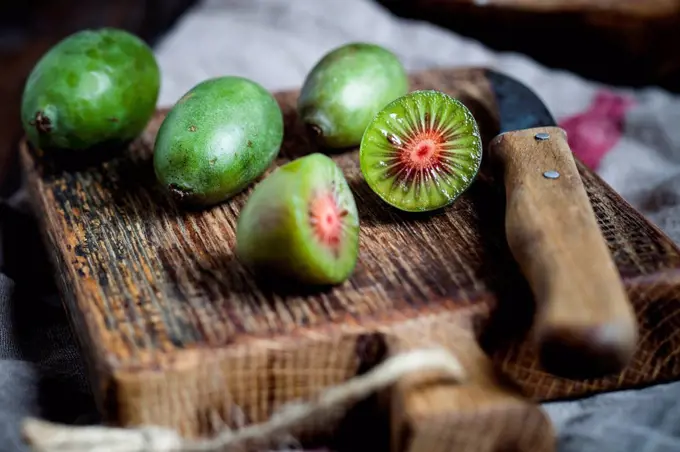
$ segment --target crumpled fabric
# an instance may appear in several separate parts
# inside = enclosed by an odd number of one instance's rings
[[[326,51],[350,41],[372,41],[395,51],[409,71],[440,67],[484,65],[509,74],[535,89],[567,132],[573,152],[676,242],[680,240],[680,97],[656,88],[623,89],[592,82],[568,72],[551,70],[518,53],[495,53],[481,44],[427,23],[397,18],[371,0],[205,0],[187,12],[155,48],[163,76],[159,105],[170,105],[195,84],[212,76],[239,75],[253,79],[272,91],[299,87],[308,71]],[[25,192],[21,190],[0,204],[0,256],[2,267],[0,278],[0,451],[27,451],[21,440],[19,426],[22,418],[29,415],[67,423],[90,423],[98,420],[79,352],[57,294],[46,253],[28,205]],[[549,403],[544,405],[558,432],[559,452],[667,452],[680,450],[680,383],[672,383],[631,391],[620,391],[568,402]]]

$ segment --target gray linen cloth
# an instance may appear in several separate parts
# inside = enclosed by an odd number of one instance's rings
[[[230,74],[249,77],[271,90],[299,87],[311,66],[327,51],[346,42],[362,40],[380,43],[396,52],[409,70],[448,66],[486,65],[507,72],[535,89],[572,135],[583,138],[575,152],[593,165],[610,185],[678,242],[680,237],[680,98],[658,89],[622,90],[587,81],[571,73],[548,69],[520,54],[494,53],[478,43],[426,23],[398,19],[370,0],[206,0],[187,13],[155,49],[164,75],[159,104],[170,105],[195,84],[208,77]],[[4,273],[0,275],[0,451],[25,450],[20,439],[19,422],[26,415],[41,416],[60,422],[85,423],[97,420],[78,352],[54,288],[42,246],[22,190],[0,206],[1,252]],[[545,404],[545,408],[559,432],[559,452],[680,452],[680,382],[636,390],[605,394],[577,401]],[[603,92],[618,99],[607,104],[602,99]],[[632,100],[627,108],[620,107],[622,96]],[[610,108],[610,115],[596,116],[603,108]],[[572,119],[585,113],[586,120]],[[622,110],[617,120],[615,109]]]

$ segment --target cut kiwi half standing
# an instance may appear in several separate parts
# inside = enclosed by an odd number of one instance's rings
[[[414,212],[435,210],[450,205],[464,192],[468,189],[476,177],[481,165],[483,147],[477,122],[468,108],[458,100],[444,93],[433,90],[419,90],[405,95],[388,104],[373,119],[364,132],[360,147],[360,162],[362,174],[372,190],[387,203],[401,210]]]
[[[273,273],[277,276],[289,277],[301,282],[314,285],[340,284],[351,275],[358,258],[359,228],[358,213],[353,195],[341,170],[331,158],[318,152],[294,160],[278,168],[255,187],[239,216],[237,227],[237,253],[244,262],[259,271]]]

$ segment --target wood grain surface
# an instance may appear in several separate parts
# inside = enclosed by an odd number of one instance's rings
[[[588,382],[556,378],[539,367],[535,351],[527,337],[533,317],[533,297],[508,249],[504,232],[504,190],[486,164],[470,190],[448,209],[430,214],[403,214],[381,202],[361,178],[356,150],[332,155],[344,171],[357,200],[361,220],[360,257],[354,274],[346,283],[321,293],[290,287],[264,285],[250,274],[233,255],[235,222],[250,190],[219,206],[202,211],[181,210],[157,187],[150,158],[155,134],[164,116],[161,110],[138,140],[119,154],[89,163],[86,158],[51,160],[23,144],[21,154],[37,216],[48,243],[74,331],[81,340],[100,408],[110,422],[122,425],[156,424],[173,426],[190,437],[214,431],[211,413],[218,412],[225,423],[263,421],[284,402],[313,395],[326,386],[342,382],[371,366],[394,349],[379,344],[441,344],[469,360],[486,351],[496,371],[532,401],[551,400],[672,380],[679,376],[680,253],[673,243],[579,162],[577,167],[641,326],[640,347],[624,372]],[[497,129],[493,98],[481,69],[425,71],[411,76],[412,88],[436,88],[457,97],[469,107],[478,120],[486,147]],[[277,165],[315,150],[295,118],[296,91],[276,94],[285,114],[286,135]],[[456,323],[481,345],[457,348],[451,332]],[[447,413],[448,418],[462,422],[466,414]],[[541,413],[524,410],[535,420]],[[331,428],[320,422],[316,431]]]
[[[422,371],[408,376],[398,381],[389,393],[391,446],[392,451],[425,452],[467,451],[472,452],[552,452],[556,450],[556,438],[549,417],[535,403],[523,396],[519,388],[500,371],[479,346],[474,325],[478,318],[474,310],[453,310],[447,314],[425,319],[419,322],[408,322],[391,333],[387,348],[394,354],[432,344],[433,340],[446,346],[460,359],[467,378],[461,383],[455,384]]]

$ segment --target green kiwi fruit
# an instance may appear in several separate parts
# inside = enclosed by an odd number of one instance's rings
[[[353,195],[341,170],[332,159],[323,154],[315,153],[294,160],[277,168],[254,188],[239,216],[237,224],[237,254],[242,261],[258,271],[294,279],[305,284],[320,285],[338,284],[347,279],[353,271],[358,257],[359,229],[358,213]]]
[[[239,76],[221,76],[200,82],[184,94],[167,114],[160,127],[154,145],[153,161],[156,178],[169,195],[179,203],[194,208],[206,207],[224,202],[245,189],[263,174],[278,155],[284,136],[283,114],[274,96],[254,81]]]
[[[319,145],[328,149],[340,149],[358,146],[367,125],[381,108],[398,97],[407,93],[409,85],[406,71],[399,59],[394,53],[379,45],[361,42],[356,42],[343,45],[332,50],[322,57],[308,74],[302,86],[297,105],[298,114],[313,140]]]
[[[360,163],[362,174],[372,190],[387,203],[403,211],[418,212],[435,210],[450,205],[464,192],[468,189],[476,177],[481,164],[483,147],[477,122],[468,108],[458,100],[444,93],[433,90],[422,90],[408,93],[385,106],[373,119],[366,129],[360,145]]]

